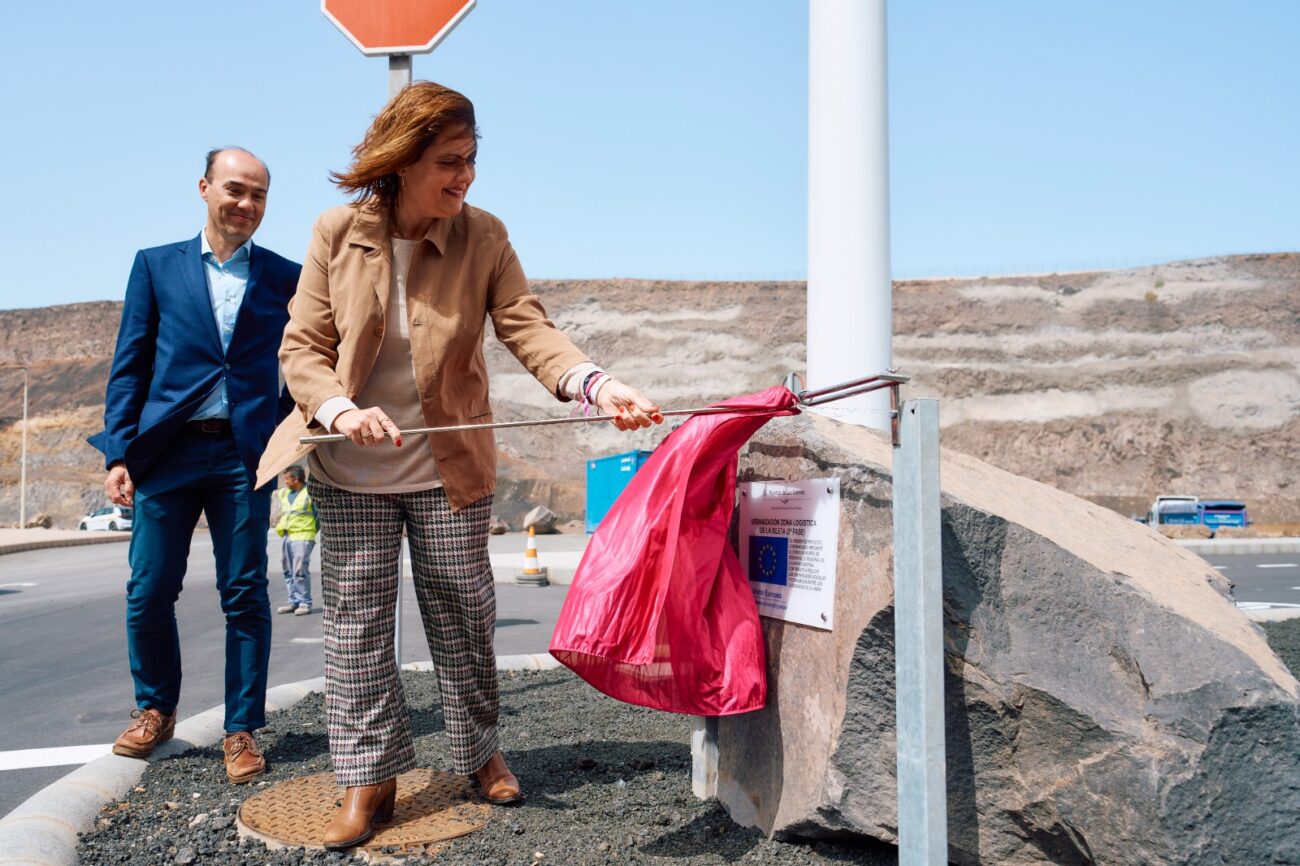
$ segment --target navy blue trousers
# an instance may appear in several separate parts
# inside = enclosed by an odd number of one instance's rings
[[[192,538],[200,513],[206,513],[214,550],[217,586],[226,622],[225,663],[225,731],[252,731],[265,725],[265,698],[272,628],[267,587],[267,537],[270,507],[270,490],[257,492],[230,436],[209,436],[185,430],[176,437],[145,477],[137,482],[129,557],[132,574],[127,586],[126,626],[129,658],[137,706],[171,714],[179,702],[182,673],[175,604],[180,595]]]

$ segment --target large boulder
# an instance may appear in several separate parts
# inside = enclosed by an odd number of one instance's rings
[[[1234,608],[1221,575],[1151,529],[1079,499],[957,453],[944,453],[941,461],[949,854],[957,864],[1141,864],[1300,863],[1300,686],[1266,644],[1263,633]],[[735,820],[777,837],[860,835],[897,843],[892,582],[891,449],[885,436],[820,417],[772,421],[741,453],[742,480],[840,477],[842,498],[834,631],[765,620],[770,701],[763,711],[718,720],[718,796]]]
[[[526,514],[523,520],[523,527],[525,531],[531,528],[538,534],[553,534],[557,532],[557,515],[544,505],[537,505]]]

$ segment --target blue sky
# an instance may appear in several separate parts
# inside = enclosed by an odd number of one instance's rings
[[[1119,266],[1223,253],[1300,249],[1300,51],[1300,4],[1282,0],[1241,2],[1034,2],[895,0],[890,5],[891,193],[893,266],[896,277],[1014,272]],[[415,75],[456,87],[476,101],[482,134],[478,179],[469,201],[504,218],[530,276],[802,280],[806,253],[807,3],[803,0],[657,0],[482,0],[435,54],[415,57]],[[0,286],[0,309],[121,297],[133,250],[194,235],[204,219],[196,188],[205,149],[215,144],[240,143],[267,159],[275,180],[258,242],[300,260],[316,214],[342,200],[325,175],[342,166],[386,96],[386,61],[362,56],[307,0],[229,0],[216,4],[145,0],[120,5],[67,0],[6,11],[7,50],[0,56],[5,119],[4,178],[10,206],[0,211],[6,278]]]

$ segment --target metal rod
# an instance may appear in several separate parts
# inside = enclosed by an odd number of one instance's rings
[[[812,391],[800,391],[797,396],[800,406],[812,406],[886,388],[897,390],[898,386],[910,381],[909,377],[892,374],[873,375]],[[428,435],[442,433],[601,422],[616,419],[617,415],[597,414],[585,416],[416,428],[399,431],[401,436]],[[714,405],[714,406],[664,410],[657,413],[663,417],[733,413],[770,413],[769,409],[747,409],[743,407]],[[299,437],[300,444],[324,444],[349,440],[344,434],[335,433]],[[793,381],[787,376],[787,386]]]
[[[619,416],[601,414],[596,415],[507,422],[499,422],[418,428],[400,431],[400,435],[421,435],[491,429],[501,429],[562,424],[589,423],[611,420]],[[741,407],[713,406],[688,409],[666,410],[657,413],[663,416],[699,415],[752,412],[770,412],[766,409],[745,409]],[[299,442],[303,444],[320,444],[343,441],[349,438],[342,434],[323,434],[319,435],[300,437]]]

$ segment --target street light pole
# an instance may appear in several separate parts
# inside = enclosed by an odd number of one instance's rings
[[[23,405],[22,438],[20,469],[20,514],[19,529],[26,529],[26,471],[28,427],[28,387],[29,371],[27,367],[23,365]]]

